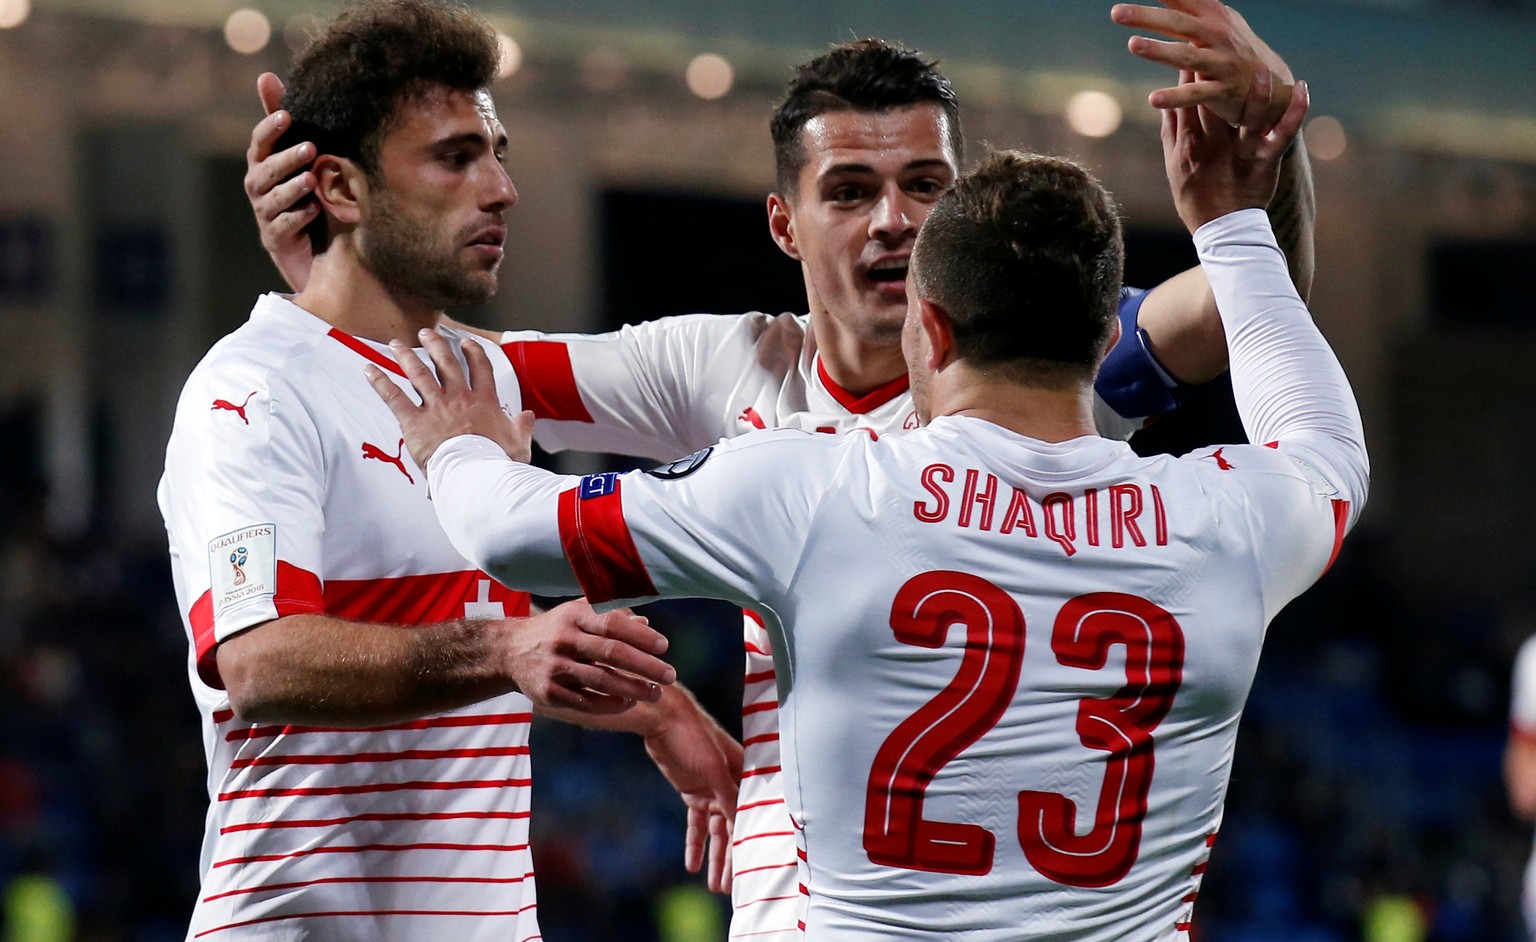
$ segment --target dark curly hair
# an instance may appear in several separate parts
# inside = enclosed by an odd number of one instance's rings
[[[915,104],[932,103],[940,105],[947,118],[957,164],[963,148],[958,100],[949,81],[935,69],[936,62],[925,59],[919,52],[877,38],[834,46],[830,51],[798,67],[782,101],[775,107],[770,126],[774,145],[778,192],[792,198],[806,159],[801,132],[807,122],[824,113],[849,110],[878,112]]]
[[[937,203],[921,230],[911,263],[917,294],[941,307],[953,322],[958,354],[973,364],[1012,370],[1013,378],[1035,385],[1056,385],[1091,377],[1106,349],[1115,322],[1123,270],[1123,229],[1114,199],[1086,169],[1070,160],[1012,151],[991,152]]]
[[[377,178],[381,145],[401,107],[439,88],[470,92],[489,87],[497,72],[500,50],[495,32],[482,18],[463,6],[439,0],[361,0],[345,8],[297,58],[286,86],[283,104],[294,122],[278,143],[279,151],[307,140],[315,144],[317,152],[355,161],[370,178]],[[323,251],[327,237],[323,215],[308,225],[308,234],[315,252]]]

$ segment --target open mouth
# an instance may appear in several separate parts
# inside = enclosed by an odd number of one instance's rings
[[[875,263],[868,269],[868,276],[874,281],[881,283],[899,283],[905,281],[909,267],[907,259],[887,259]]]

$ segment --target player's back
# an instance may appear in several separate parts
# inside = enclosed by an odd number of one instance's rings
[[[784,702],[785,763],[810,875],[807,932],[811,938],[929,938],[1095,942],[1176,939],[1186,927],[1221,813],[1237,726],[1269,617],[1316,577],[1326,563],[1329,523],[1296,467],[1270,449],[1242,446],[1206,459],[1138,458],[1122,443],[1087,437],[1051,446],[977,419],[944,418],[911,435],[849,445],[815,511],[805,554],[775,606],[792,669]],[[1255,522],[1292,494],[1308,509],[1256,529]],[[1277,577],[1259,559],[1265,553],[1283,555],[1298,575]]]

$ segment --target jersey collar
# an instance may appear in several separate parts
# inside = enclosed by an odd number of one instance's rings
[[[909,385],[909,378],[905,373],[893,380],[861,396],[856,396],[836,383],[828,373],[819,354],[816,358],[816,369],[818,377],[826,390],[838,403],[850,413],[861,415],[871,412],[908,391]]]
[[[328,331],[328,335],[381,368],[400,376],[404,378],[405,374],[394,359],[377,350],[366,342],[342,331],[333,327]]]

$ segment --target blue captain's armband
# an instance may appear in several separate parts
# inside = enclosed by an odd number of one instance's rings
[[[1146,333],[1137,324],[1139,310],[1148,293],[1141,289],[1123,288],[1118,314],[1121,324],[1121,337],[1104,360],[1096,381],[1096,392],[1116,413],[1127,418],[1140,418],[1159,415],[1175,410],[1195,387],[1182,384],[1167,371],[1152,353]]]

